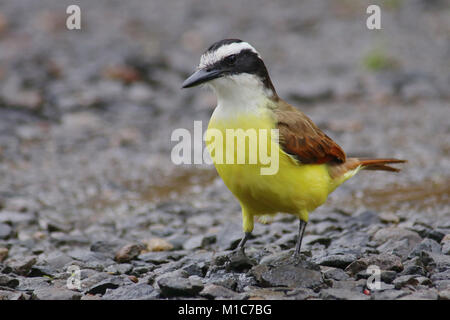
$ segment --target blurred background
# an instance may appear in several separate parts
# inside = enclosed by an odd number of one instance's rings
[[[216,102],[212,92],[198,89],[180,90],[181,83],[195,68],[203,51],[214,42],[224,38],[239,38],[251,44],[262,54],[280,96],[298,107],[309,116],[352,156],[396,157],[409,160],[400,174],[363,172],[336,191],[319,211],[341,210],[350,214],[368,208],[387,214],[387,219],[398,221],[418,219],[429,225],[450,225],[449,199],[450,189],[450,3],[444,0],[326,1],[308,1],[288,0],[272,1],[132,0],[128,1],[4,0],[0,2],[0,211],[39,211],[39,223],[18,230],[18,237],[24,239],[51,224],[58,230],[98,231],[112,223],[123,226],[134,226],[130,221],[149,210],[180,211],[200,210],[211,225],[219,225],[225,218],[240,223],[239,206],[217,176],[213,166],[197,165],[174,166],[169,157],[175,143],[170,140],[172,131],[177,128],[193,129],[193,120],[202,120],[205,128]],[[66,30],[66,7],[75,3],[81,7],[81,30]],[[368,30],[366,8],[370,3],[381,6],[381,30]],[[128,228],[128,237],[137,237],[138,229]],[[164,225],[168,223],[167,216],[161,215],[158,222]],[[170,220],[174,228],[183,223]]]

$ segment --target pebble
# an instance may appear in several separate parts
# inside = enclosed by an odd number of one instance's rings
[[[416,232],[408,230],[403,228],[397,227],[389,227],[387,228],[383,228],[379,230],[374,234],[373,239],[379,245],[381,245],[389,240],[399,241],[406,239],[409,245],[414,246],[422,240],[420,236]]]
[[[5,240],[12,236],[13,231],[12,230],[11,226],[5,223],[0,223],[0,240]]]
[[[407,292],[400,290],[386,290],[382,291],[374,290],[371,295],[371,298],[375,300],[395,300],[399,298],[408,294]]]
[[[140,244],[128,244],[123,247],[116,252],[115,256],[115,260],[120,263],[125,263],[130,261],[138,257],[144,247]]]
[[[401,221],[400,220],[398,216],[393,213],[387,212],[383,212],[379,214],[379,218],[381,222],[388,224],[390,223],[397,224]]]
[[[442,290],[438,292],[438,296],[440,300],[450,300],[450,289],[446,290]]]
[[[5,275],[0,274],[0,287],[5,287],[14,288],[18,286],[19,284],[19,280],[16,278],[15,278]]]
[[[164,277],[157,282],[163,296],[168,297],[180,297],[180,296],[184,297],[195,296],[201,292],[204,287],[201,281],[196,279],[187,278],[179,277]]]
[[[0,211],[0,223],[9,223],[13,225],[27,225],[36,222],[36,218],[34,214],[29,212],[24,212],[4,211]]]
[[[420,242],[420,243],[416,245],[410,253],[409,255],[411,258],[415,256],[420,256],[423,250],[424,251],[434,253],[441,253],[441,246],[439,243],[432,239],[428,238],[424,239]]]
[[[316,288],[322,285],[323,283],[321,272],[316,270],[307,269],[301,266],[292,265],[287,265],[274,266],[262,265],[258,265],[252,268],[251,273],[259,284],[264,287],[285,287],[294,288],[299,287],[312,288]]]
[[[399,298],[399,300],[437,300],[439,296],[438,297],[438,292],[435,290],[418,290],[413,293]]]
[[[80,300],[82,296],[83,295],[79,292],[74,291],[64,288],[51,287],[48,287],[44,288],[39,288],[33,291],[33,299],[42,300]]]
[[[400,241],[390,239],[383,244],[377,247],[377,251],[381,253],[389,254],[398,256],[402,258],[402,260],[406,259],[414,246],[412,242],[411,244],[408,239],[398,240]]]
[[[115,276],[102,273],[88,278],[88,279],[82,281],[82,287],[85,293],[94,294],[104,294],[107,289],[115,289],[119,287],[124,285],[133,283],[128,277],[120,276]]]
[[[105,272],[116,275],[122,274],[126,274],[130,273],[133,269],[133,265],[128,263],[123,263],[119,264],[116,264],[108,266],[105,270]]]
[[[441,242],[442,248],[442,253],[446,255],[450,255],[450,240],[444,240]],[[0,261],[1,263],[1,259],[0,257]]]
[[[36,262],[36,257],[32,256],[30,257],[26,257],[19,259],[12,259],[8,261],[7,262],[8,266],[11,267],[13,272],[19,275],[21,275],[26,276],[30,271],[32,267]]]
[[[381,254],[377,255],[371,255],[367,257],[359,259],[368,266],[374,265],[378,267],[382,270],[390,270],[398,272],[400,272],[404,269],[402,262],[400,258],[394,255],[384,254]]]
[[[327,288],[329,289],[324,289],[320,291],[319,297],[322,299],[331,300],[368,300],[371,298],[370,297],[362,293],[355,290],[343,289]]]
[[[419,284],[419,282],[416,275],[404,275],[397,278],[392,282],[394,285],[396,289],[400,289],[406,286],[413,285],[411,286],[415,286]]]
[[[217,245],[220,250],[227,250],[236,248],[243,236],[242,227],[239,225],[233,223],[229,223],[221,227],[221,229],[217,235]]]
[[[203,289],[199,294],[199,295],[209,299],[225,299],[240,300],[242,299],[246,296],[233,291],[225,287],[219,285],[213,284],[207,284]]]
[[[159,252],[150,252],[141,254],[137,257],[138,259],[146,262],[150,262],[156,264],[162,264],[178,260],[184,256],[184,254],[179,251],[175,252],[176,251],[167,252],[169,251],[161,251]]]
[[[158,251],[169,251],[173,249],[174,247],[171,243],[161,238],[153,238],[147,241],[144,241],[147,250],[151,252]]]
[[[188,239],[187,240],[183,245],[183,249],[186,250],[194,250],[200,248],[202,248],[204,244],[203,242],[204,240],[204,236],[202,235],[196,235],[198,236],[193,236]]]
[[[0,263],[1,263],[7,259],[9,252],[8,248],[0,247]]]
[[[353,254],[337,254],[335,255],[330,255],[317,258],[314,259],[314,262],[320,265],[325,266],[334,267],[344,269],[358,258]]]
[[[344,280],[348,280],[349,279],[349,275],[341,269],[339,268],[328,267],[324,267],[322,270],[322,272],[325,278],[328,279],[332,279],[338,281]]]
[[[146,283],[138,283],[134,284],[122,286],[116,289],[112,289],[108,288],[105,293],[102,297],[103,300],[144,300],[153,299],[157,298],[157,294],[158,294],[152,286]]]

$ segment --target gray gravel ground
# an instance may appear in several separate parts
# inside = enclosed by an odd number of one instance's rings
[[[402,299],[450,299],[450,121],[450,8],[447,1],[370,1],[382,5],[382,31],[368,31],[365,26],[367,1],[220,1],[78,1],[82,11],[82,31],[65,30],[65,9],[73,1],[39,0],[5,0],[0,5],[0,299]],[[293,216],[279,215],[267,225],[257,223],[246,253],[259,264],[251,266],[230,255],[242,236],[240,207],[209,165],[174,166],[170,160],[171,132],[176,128],[193,129],[193,120],[207,121],[215,103],[214,95],[204,90],[179,90],[183,79],[194,69],[204,48],[224,37],[239,37],[251,43],[262,53],[280,95],[303,110],[351,155],[406,158],[410,161],[399,174],[362,172],[331,195],[328,203],[311,214],[304,241],[302,263],[290,261],[298,226]],[[381,288],[367,292],[367,266],[380,267]],[[80,288],[70,289],[66,281],[79,276]]]

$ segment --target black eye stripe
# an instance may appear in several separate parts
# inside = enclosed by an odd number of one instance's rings
[[[236,62],[237,58],[237,54],[233,54],[228,56],[223,59],[226,64],[234,64]]]

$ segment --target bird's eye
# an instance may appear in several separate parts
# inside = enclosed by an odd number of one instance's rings
[[[225,56],[224,62],[228,65],[234,65],[237,59],[237,55],[234,54],[226,57]]]

